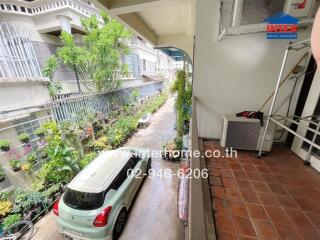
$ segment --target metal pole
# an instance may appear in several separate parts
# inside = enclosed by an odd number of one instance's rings
[[[261,158],[263,145],[264,143],[268,128],[270,122],[270,118],[272,114],[275,103],[277,96],[279,88],[284,71],[285,66],[289,51],[290,47],[288,47],[285,52],[285,53],[281,67],[281,68],[277,82],[273,98],[269,113],[263,136],[259,149],[258,159],[259,158]]]
[[[310,166],[310,161],[313,147],[314,146],[310,145],[305,159],[305,164],[306,166]],[[317,138],[318,134],[319,133],[314,133],[314,135],[312,141],[314,144]],[[320,128],[320,122],[319,125],[317,127],[316,131],[319,132]]]
[[[307,39],[305,40],[304,40],[296,42],[292,42],[290,43],[290,47],[294,47],[292,46],[303,44],[311,41],[311,39]]]

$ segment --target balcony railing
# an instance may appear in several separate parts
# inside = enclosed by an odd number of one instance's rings
[[[103,21],[99,14],[99,10],[93,6],[83,2],[79,0],[41,0],[30,2],[19,0],[0,0],[0,12],[6,13],[10,13],[33,16],[47,13],[59,10],[68,9],[75,11],[80,14],[86,17],[90,17],[90,16],[94,15],[99,19],[97,20]]]

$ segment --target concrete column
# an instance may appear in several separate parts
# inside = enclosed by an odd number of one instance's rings
[[[71,34],[71,24],[72,18],[71,18],[68,16],[62,15],[58,15],[57,17],[60,22],[61,27],[62,31],[65,31]]]

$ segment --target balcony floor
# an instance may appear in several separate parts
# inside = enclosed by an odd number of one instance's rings
[[[209,178],[211,195],[215,219],[216,230],[219,240],[248,239],[264,239],[268,240],[277,239],[295,240],[293,239],[320,240],[320,174],[310,167],[303,166],[303,161],[288,149],[284,147],[274,147],[272,153],[267,157],[260,159],[256,159],[256,153],[247,151],[238,151],[238,158],[207,158],[206,160],[209,171]],[[205,150],[224,150],[219,147],[218,142],[210,141],[205,141],[204,146]]]

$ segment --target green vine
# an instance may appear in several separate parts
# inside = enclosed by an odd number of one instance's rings
[[[190,73],[187,72],[183,70],[181,70],[177,72],[177,74],[176,79],[172,86],[171,91],[173,94],[177,94],[175,105],[177,113],[177,135],[178,141],[181,141],[183,136],[187,130],[191,115],[192,93],[192,87]]]

